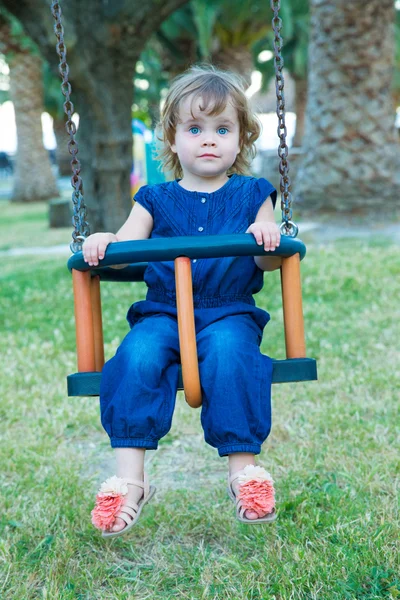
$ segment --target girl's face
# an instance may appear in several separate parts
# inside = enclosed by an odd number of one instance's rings
[[[219,115],[212,116],[201,110],[202,102],[201,97],[192,104],[192,96],[190,96],[180,105],[179,120],[176,128],[175,141],[171,146],[171,150],[178,155],[184,177],[192,175],[202,178],[210,178],[217,177],[225,173],[233,165],[240,150],[239,141],[240,128],[236,109],[229,102]]]

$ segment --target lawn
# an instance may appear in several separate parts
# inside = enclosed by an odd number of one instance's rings
[[[181,599],[200,600],[364,600],[400,598],[399,539],[399,422],[400,250],[377,235],[362,239],[341,239],[325,245],[309,239],[307,256],[302,265],[304,308],[308,356],[318,358],[319,382],[280,385],[273,388],[273,429],[258,460],[275,476],[279,517],[273,525],[249,526],[239,523],[226,493],[226,461],[203,442],[199,411],[189,408],[179,393],[172,431],[161,441],[159,451],[147,453],[147,471],[158,492],[129,536],[104,541],[90,523],[90,513],[99,483],[114,472],[113,454],[99,422],[98,398],[67,398],[65,376],[75,370],[73,307],[70,277],[63,258],[56,255],[3,257],[0,273],[0,323],[1,327],[0,396],[1,434],[0,599],[111,600]],[[45,205],[24,208],[5,205],[0,230],[4,247],[69,243],[65,230],[48,232]],[[124,317],[130,304],[144,296],[144,284],[103,284],[106,355],[110,357],[128,328]],[[266,274],[264,290],[257,296],[257,303],[273,316],[265,331],[262,350],[280,359],[284,354],[278,273]]]

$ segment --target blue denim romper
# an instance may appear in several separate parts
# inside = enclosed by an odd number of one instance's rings
[[[272,360],[259,351],[263,330],[269,319],[269,314],[255,306],[253,295],[263,287],[263,273],[256,265],[253,257],[228,257],[224,258],[192,260],[193,290],[197,346],[202,394],[201,421],[206,442],[217,449],[220,457],[239,452],[258,454],[271,429],[271,388]],[[131,328],[112,359],[104,365],[100,394],[101,420],[113,447],[133,447],[156,449],[159,441],[170,429],[174,410],[180,359],[176,307],[174,263],[170,261],[150,263],[144,275],[148,289],[146,299],[130,306],[127,318]],[[233,174],[224,186],[212,193],[188,191],[181,187],[178,180],[140,188],[135,198],[153,217],[154,225],[151,238],[178,236],[244,233],[254,221],[261,205],[270,195],[275,206],[276,190],[267,180]]]

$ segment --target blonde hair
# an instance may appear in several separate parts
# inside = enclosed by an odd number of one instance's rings
[[[231,73],[218,69],[211,65],[193,66],[185,72],[174,79],[167,94],[161,114],[161,119],[157,127],[157,136],[161,146],[156,157],[161,163],[163,170],[172,172],[175,178],[180,178],[184,175],[177,154],[171,150],[171,146],[175,141],[175,136],[181,102],[193,94],[192,104],[196,99],[202,99],[201,110],[212,116],[220,114],[230,102],[237,112],[240,130],[239,137],[240,151],[228,173],[249,174],[251,162],[256,153],[255,143],[261,132],[260,122],[250,109],[243,85],[239,77]]]

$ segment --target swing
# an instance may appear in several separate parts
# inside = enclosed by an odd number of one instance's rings
[[[60,5],[58,1],[52,0],[52,13],[55,20],[54,28],[58,42],[57,51],[60,59],[59,70],[62,80],[61,90],[65,98],[64,109],[67,116],[66,129],[70,136],[68,146],[71,157],[74,216],[71,249],[73,253],[68,262],[68,267],[72,273],[75,313],[78,372],[67,377],[68,396],[98,396],[104,359],[100,288],[100,281],[142,281],[148,261],[174,261],[175,273],[179,338],[181,361],[178,390],[184,390],[187,403],[196,409],[202,403],[197,355],[191,269],[191,259],[265,255],[282,257],[281,282],[286,354],[286,359],[273,359],[272,383],[307,381],[317,380],[316,360],[306,357],[301,291],[300,262],[305,257],[306,249],[304,243],[296,238],[299,229],[292,219],[288,155],[285,120],[283,61],[281,54],[282,40],[280,33],[282,22],[279,16],[280,0],[271,0],[271,7],[274,13],[273,19],[277,105],[280,167],[280,181],[282,217],[280,246],[273,252],[266,252],[256,242],[252,234],[213,235],[200,238],[188,236],[117,242],[109,245],[104,258],[96,268],[88,267],[83,258],[82,243],[90,233],[86,217],[86,209],[83,196],[79,161],[76,157],[78,148],[75,138],[76,128],[72,120],[74,108],[70,98],[71,87],[69,81]],[[129,265],[115,270],[110,266]]]

